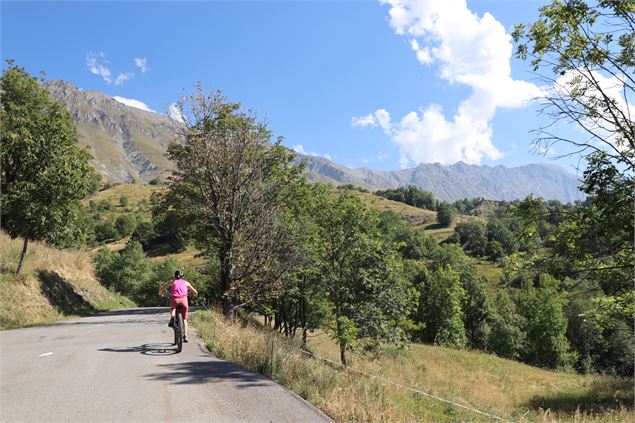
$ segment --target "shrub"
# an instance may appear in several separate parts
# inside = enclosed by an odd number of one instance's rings
[[[439,224],[445,227],[449,227],[453,222],[455,218],[457,213],[456,209],[450,205],[446,203],[440,203],[437,208],[437,220]]]
[[[108,220],[108,221],[97,223],[94,228],[95,236],[95,240],[98,242],[103,242],[118,239],[119,233],[117,229],[112,221]]]
[[[115,225],[120,237],[125,237],[131,235],[136,228],[137,224],[136,220],[133,216],[129,215],[121,215],[116,220]]]

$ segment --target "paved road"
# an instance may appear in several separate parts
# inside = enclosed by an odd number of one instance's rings
[[[97,316],[65,321],[47,326],[0,332],[0,422],[151,422],[168,421],[245,422],[330,422],[328,418],[304,401],[272,381],[238,366],[218,359],[205,352],[198,338],[191,332],[189,341],[178,355],[171,344],[172,330],[167,327],[167,308],[145,308],[104,313]]]

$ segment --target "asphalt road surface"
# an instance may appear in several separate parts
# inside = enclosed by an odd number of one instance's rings
[[[65,321],[47,326],[0,332],[0,422],[162,422],[202,421],[209,422],[331,422],[328,418],[308,403],[267,378],[212,356],[205,351],[194,332],[190,330],[190,342],[184,344],[183,351],[177,355],[172,343],[173,331],[167,327],[168,313],[167,308],[144,308],[103,313],[96,316]]]

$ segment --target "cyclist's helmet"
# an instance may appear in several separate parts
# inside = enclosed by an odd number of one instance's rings
[[[178,279],[178,278],[182,278],[184,275],[184,274],[181,270],[177,270],[174,275],[174,277]]]

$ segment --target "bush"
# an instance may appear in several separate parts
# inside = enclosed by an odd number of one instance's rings
[[[437,208],[437,220],[439,224],[445,227],[449,227],[453,222],[455,218],[457,213],[456,209],[450,205],[446,203],[440,203]]]
[[[119,239],[119,233],[117,229],[112,221],[108,220],[108,221],[97,223],[94,228],[95,238],[96,242],[103,242],[111,240]]]
[[[137,224],[136,220],[133,216],[129,215],[122,215],[117,218],[115,224],[117,230],[121,238],[131,235],[136,228]]]
[[[123,195],[122,194],[119,200],[119,204],[121,207],[125,207],[129,204],[129,200],[127,196]]]
[[[138,224],[132,233],[131,240],[140,242],[144,249],[147,250],[150,245],[152,240],[156,235],[154,228],[154,226],[151,222],[143,221]]]

